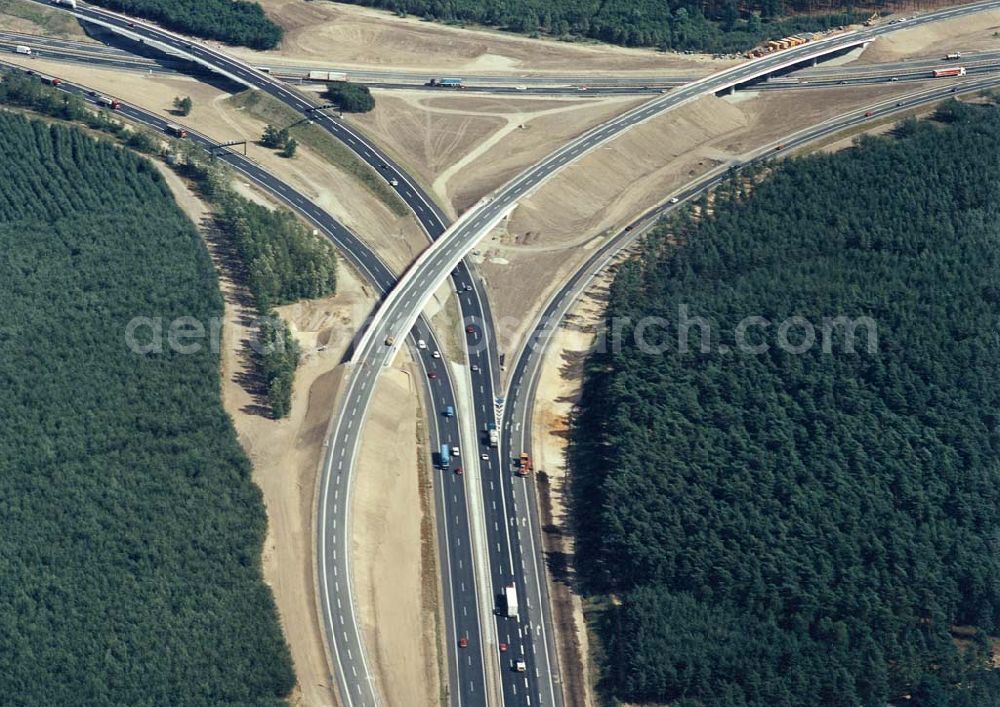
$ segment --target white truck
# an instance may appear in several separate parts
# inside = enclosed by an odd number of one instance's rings
[[[506,617],[511,618],[518,619],[518,603],[515,584],[509,584],[504,589],[504,594]]]
[[[66,6],[72,9],[77,9],[77,0],[51,0],[52,4]]]
[[[319,81],[344,82],[348,81],[348,75],[344,72],[335,72],[310,70],[306,78],[311,81]]]
[[[31,56],[32,54],[32,50],[30,47],[22,45],[17,45],[15,48],[15,52],[22,55]]]

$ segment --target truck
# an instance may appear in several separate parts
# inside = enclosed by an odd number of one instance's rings
[[[953,67],[951,68],[940,69],[934,70],[933,75],[934,78],[950,77],[958,77],[966,75],[966,67]]]
[[[54,77],[43,75],[41,75],[40,78],[43,83],[48,85],[57,86],[62,83],[61,79]]]
[[[526,452],[521,452],[518,462],[517,474],[521,476],[527,476],[532,469],[532,461],[530,455]]]
[[[505,614],[508,618],[518,619],[518,603],[515,585],[512,583],[505,586],[503,591]]]
[[[72,9],[77,9],[77,0],[52,0],[52,4],[66,6]]]
[[[32,54],[32,50],[30,47],[22,45],[17,45],[15,48],[15,52],[22,55],[31,56]]]
[[[463,88],[463,78],[432,78],[424,85],[431,87],[456,88]]]
[[[453,417],[454,415],[454,410],[453,406],[449,405],[445,407],[444,416],[447,417]]]
[[[179,138],[183,138],[187,137],[188,133],[186,129],[176,124],[168,123],[165,127],[166,133],[175,137]]]
[[[527,668],[525,659],[517,659],[512,662],[515,672],[526,672]]]
[[[326,71],[320,71],[310,70],[306,78],[311,81],[338,82],[348,82],[348,76],[346,72]]]
[[[961,52],[955,52],[951,53],[948,53],[945,57],[946,60],[956,60],[961,58],[962,56]]]
[[[492,422],[486,424],[486,430],[487,440],[490,447],[494,448],[498,447],[498,434],[496,424]]]
[[[117,99],[102,95],[97,97],[96,102],[99,105],[104,106],[112,110],[116,110],[120,108],[121,102]]]
[[[449,448],[447,444],[441,445],[439,463],[441,469],[446,470],[449,468],[450,460]]]

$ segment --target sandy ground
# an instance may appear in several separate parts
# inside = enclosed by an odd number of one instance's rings
[[[382,372],[363,433],[352,499],[352,570],[357,607],[372,668],[387,705],[434,705],[440,692],[435,648],[437,641],[433,614],[426,611],[427,599],[423,594],[433,583],[424,584],[421,558],[422,548],[421,488],[417,459],[429,456],[418,434],[418,395],[411,365]]]
[[[879,38],[866,49],[858,60],[858,64],[867,64],[897,61],[911,57],[940,56],[956,51],[968,52],[1000,49],[1000,41],[992,35],[1000,29],[1000,10],[973,14],[967,17],[932,23],[928,25],[900,31]]]
[[[326,660],[321,629],[317,619],[313,569],[313,511],[315,481],[341,372],[338,365],[348,338],[336,335],[350,321],[366,314],[374,302],[373,295],[346,266],[338,269],[338,292],[335,296],[278,308],[279,314],[290,323],[303,351],[303,361],[296,375],[291,417],[277,422],[262,415],[258,399],[254,396],[248,345],[256,311],[246,289],[232,278],[231,257],[225,242],[215,230],[204,203],[197,199],[177,176],[164,167],[163,171],[180,205],[201,228],[219,275],[225,306],[221,345],[223,403],[236,427],[240,441],[252,462],[254,480],[263,492],[268,518],[268,531],[262,555],[264,578],[273,591],[299,682],[290,703],[310,707],[336,704],[328,683],[330,672]]]
[[[594,43],[571,43],[548,40],[535,40],[496,31],[462,29],[356,6],[329,2],[303,2],[299,0],[260,0],[268,14],[286,30],[282,46],[273,52],[233,51],[255,61],[267,61],[264,57],[273,56],[321,66],[368,68],[405,67],[410,71],[426,69],[430,74],[462,72],[517,74],[553,72],[584,74],[610,71],[662,74],[666,71],[674,75],[689,72],[693,75],[703,74],[712,67],[726,67],[726,62],[705,57],[661,52],[649,49],[630,49]]]
[[[717,167],[742,162],[749,151],[817,121],[885,97],[913,90],[912,85],[903,88],[845,87],[822,91],[738,94],[735,99],[703,98],[641,125],[572,164],[522,201],[511,217],[482,241],[475,257],[486,283],[498,326],[499,351],[513,354],[534,314],[555,289],[605,239],[695,177]]]
[[[264,124],[245,111],[236,109],[225,102],[230,95],[214,86],[181,76],[168,77],[120,72],[11,55],[9,61],[99,90],[196,129],[203,134],[220,141],[248,139],[248,156],[268,170],[293,186],[354,231],[382,256],[390,267],[399,272],[426,246],[426,238],[412,215],[398,217],[368,189],[352,176],[321,158],[301,144],[294,159],[280,158],[276,152],[254,144],[262,133]],[[191,96],[194,105],[191,115],[181,118],[170,113],[174,96]]]
[[[591,707],[597,704],[592,678],[593,670],[581,600],[574,586],[575,567],[573,535],[567,508],[569,494],[566,453],[570,429],[570,419],[580,394],[584,362],[591,346],[606,303],[607,288],[612,278],[610,267],[569,312],[561,328],[556,332],[543,360],[533,412],[532,450],[535,456],[543,541],[547,557],[557,642],[567,704]]]
[[[0,0],[0,29],[7,31],[35,35],[44,34],[50,36],[77,41],[92,41],[76,20],[64,12],[43,6],[28,0]]]
[[[601,123],[647,99],[642,97],[624,96],[595,99],[565,98],[497,98],[461,95],[443,96],[419,92],[377,92],[376,108],[372,113],[350,118],[430,187],[440,202],[450,205],[453,213],[460,213],[482,197],[558,147],[594,125]]]

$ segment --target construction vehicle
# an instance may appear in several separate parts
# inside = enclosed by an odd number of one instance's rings
[[[863,23],[865,27],[869,27],[874,25],[876,21],[880,19],[879,11],[876,11]]]
[[[441,446],[440,452],[439,465],[442,470],[446,470],[449,468],[450,460],[449,447],[445,444]]]
[[[172,123],[168,123],[165,127],[167,134],[171,135],[178,138],[186,138],[188,135],[188,131],[184,128],[178,125]]]
[[[96,102],[99,105],[104,106],[112,110],[116,110],[120,108],[121,104],[119,100],[109,97],[101,95],[97,97]]]
[[[22,45],[17,45],[15,48],[15,52],[18,54],[30,56],[32,55],[32,50],[30,47]]]
[[[951,77],[960,77],[966,75],[966,67],[953,67],[942,69],[934,70],[933,75],[934,78]]]
[[[533,464],[531,458],[527,452],[521,452],[518,463],[517,474],[521,476],[527,476],[532,469]]]
[[[509,618],[518,619],[518,610],[519,610],[515,584],[510,584],[505,586],[503,592],[505,608],[505,615]]]
[[[498,433],[495,423],[489,422],[486,426],[486,433],[488,445],[492,448],[498,448]]]
[[[314,81],[341,82],[348,82],[348,75],[344,72],[316,71],[312,70],[307,73],[307,80]]]

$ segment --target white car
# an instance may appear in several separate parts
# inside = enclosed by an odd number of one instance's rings
[[[436,359],[440,359],[441,358],[441,354],[438,350],[434,350],[432,353],[432,358]]]
[[[423,350],[427,348],[426,342],[422,339],[418,339],[417,343],[418,349],[419,349]]]
[[[482,453],[481,455],[481,459],[485,461],[488,461],[489,459],[489,455],[486,453]]]

